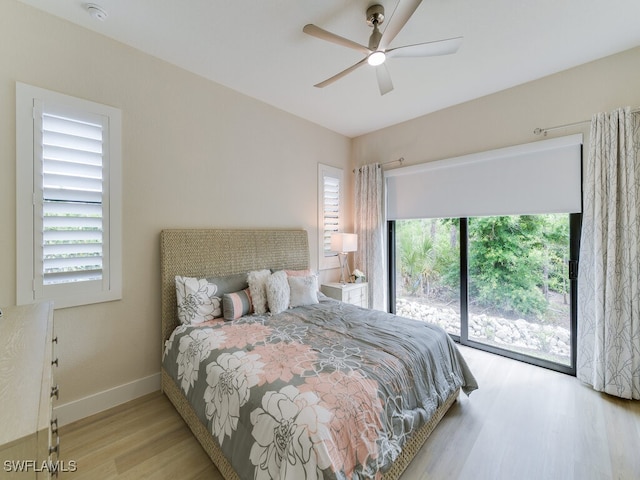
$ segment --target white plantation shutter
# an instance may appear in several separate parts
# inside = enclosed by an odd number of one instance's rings
[[[337,253],[332,251],[330,246],[332,233],[342,231],[343,186],[343,173],[342,169],[322,164],[318,164],[318,239],[319,269],[335,268],[339,267]]]
[[[35,230],[42,233],[42,263],[43,285],[103,279],[103,226],[109,215],[103,215],[103,210],[109,207],[103,196],[103,160],[104,150],[103,139],[108,137],[108,119],[102,116],[60,110],[46,105],[36,107],[36,135],[41,131],[42,159],[42,202],[37,202],[43,213],[34,217],[42,222]],[[41,130],[37,127],[41,121]]]
[[[324,190],[323,201],[323,217],[324,233],[323,250],[325,256],[332,256],[337,254],[331,250],[331,234],[340,231],[340,194],[341,187],[339,178],[325,174],[323,180]]]
[[[17,119],[18,280],[18,304],[53,298],[56,307],[79,305],[121,298],[120,129],[120,111],[116,109],[17,83],[16,93]]]

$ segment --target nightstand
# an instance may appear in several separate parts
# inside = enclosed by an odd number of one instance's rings
[[[368,283],[364,282],[365,283],[348,283],[344,284],[338,283],[329,283],[321,285],[321,291],[329,297],[348,303],[363,307],[368,309]]]

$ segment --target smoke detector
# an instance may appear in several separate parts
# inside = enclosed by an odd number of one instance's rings
[[[85,6],[89,14],[94,18],[101,21],[105,21],[108,16],[107,12],[100,6],[96,4],[91,3],[87,3]]]

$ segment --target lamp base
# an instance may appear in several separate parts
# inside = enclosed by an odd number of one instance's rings
[[[348,253],[338,253],[341,271],[340,283],[342,284],[351,283],[345,280],[345,267],[346,267],[348,274],[347,278],[350,280],[351,276],[351,274],[347,259],[347,257]]]

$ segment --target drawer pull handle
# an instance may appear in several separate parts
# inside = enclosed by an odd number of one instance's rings
[[[55,365],[57,367],[59,366],[58,359],[57,357],[55,360],[53,360],[51,364],[52,364],[53,367]]]
[[[52,339],[52,343],[56,343],[57,345],[58,341],[58,337],[56,336]]]
[[[59,387],[60,386],[56,385],[55,386],[51,388],[51,397],[55,396],[58,401],[59,397]]]
[[[57,435],[58,433],[58,422],[57,417],[56,419],[52,419],[50,423],[51,425],[51,432],[53,435]]]

